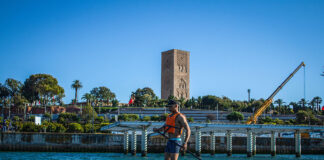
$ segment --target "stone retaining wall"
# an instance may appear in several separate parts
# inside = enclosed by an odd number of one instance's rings
[[[90,134],[48,133],[0,133],[0,151],[38,151],[61,152],[123,152],[123,141],[124,137],[123,135],[109,134]],[[324,154],[324,140],[312,138],[313,139],[302,139],[302,154]],[[276,138],[276,149],[278,154],[295,154],[295,143],[294,138]],[[162,137],[155,137],[148,140],[148,153],[160,153],[164,151],[164,147],[166,144],[166,140]],[[232,141],[233,153],[246,153],[246,147],[247,137],[233,137]],[[270,153],[270,137],[257,137],[256,144],[257,142],[257,153]],[[216,137],[216,153],[226,153],[226,137]],[[210,152],[210,137],[202,136],[202,152],[206,153]],[[194,152],[195,142],[195,136],[192,136],[189,142],[189,149]],[[140,153],[141,139],[139,134],[137,140],[137,152]],[[131,144],[131,138],[129,138],[129,144]]]

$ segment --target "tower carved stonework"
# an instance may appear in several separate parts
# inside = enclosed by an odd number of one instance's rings
[[[189,64],[190,55],[188,51],[184,51],[175,49],[174,49],[163,52],[162,52],[161,83],[161,97],[162,99],[166,99],[171,95],[172,95],[179,99],[182,97],[185,99],[189,99],[190,95],[189,80],[190,62]]]

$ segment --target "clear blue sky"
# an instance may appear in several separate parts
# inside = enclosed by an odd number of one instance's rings
[[[79,92],[80,97],[95,87],[106,86],[116,93],[118,99],[122,102],[128,102],[131,92],[147,86],[152,88],[160,98],[161,88],[161,52],[171,49],[180,49],[190,51],[190,95],[195,97],[207,95],[226,96],[235,100],[247,100],[247,89],[251,89],[251,97],[255,99],[267,98],[303,60],[306,65],[306,99],[310,100],[315,96],[319,96],[324,100],[324,77],[320,76],[324,69],[324,1],[304,0],[235,1],[229,0],[197,0],[193,1],[137,0],[70,1],[48,0],[0,0],[0,82],[4,83],[7,78],[13,78],[24,82],[31,74],[44,73],[53,75],[64,89],[66,96],[64,100],[67,104],[74,96],[74,92],[71,88],[72,81],[77,79],[81,81],[84,87]],[[304,95],[304,71],[300,70],[277,95],[274,99],[282,98],[284,102],[299,101]]]

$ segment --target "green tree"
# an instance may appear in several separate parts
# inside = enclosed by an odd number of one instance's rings
[[[310,118],[311,114],[308,112],[304,110],[300,110],[296,115],[296,123],[301,124],[310,124]]]
[[[157,101],[158,98],[157,97],[152,89],[148,87],[144,87],[143,89],[138,88],[135,92],[132,92],[132,97],[136,98],[135,99],[134,102],[134,106],[139,106],[137,107],[143,106],[144,106],[144,107],[149,105],[152,104],[152,101]]]
[[[197,106],[196,107],[200,109],[201,109],[202,105],[202,97],[200,96],[198,96],[197,101]]]
[[[302,109],[306,110],[307,106],[306,107],[307,102],[303,97],[298,103],[301,107]]]
[[[219,101],[216,96],[210,95],[206,95],[208,96],[203,96],[202,99],[202,104],[205,108],[206,109],[210,109],[215,108],[218,103],[219,105]]]
[[[234,112],[231,113],[227,115],[227,119],[231,121],[237,121],[245,119],[244,118],[243,114],[239,112],[234,111]]]
[[[109,88],[102,86],[103,87],[99,87],[99,98],[102,103],[104,100],[107,104],[116,97],[115,93],[112,92]]]
[[[10,78],[9,78],[5,81],[5,85],[8,87],[11,98],[12,97],[15,95],[19,94],[20,91],[22,87],[22,83],[20,81]]]
[[[64,90],[60,85],[59,87],[57,79],[50,75],[46,74],[35,74],[33,75],[32,75],[28,78],[25,81],[22,89],[24,97],[31,103],[36,103],[37,101],[41,101],[41,104],[44,105],[48,103],[52,98],[53,97],[60,95],[60,96],[64,95]]]
[[[112,102],[112,106],[117,107],[115,106],[119,106],[119,101],[116,99],[114,99],[110,102]]]
[[[187,100],[185,98],[181,97],[179,100],[180,107],[179,105],[180,108],[184,108],[185,106],[185,104]]]
[[[90,92],[93,96],[94,97],[96,106],[98,106],[98,102],[104,102],[104,101],[108,104],[110,101],[116,97],[115,93],[112,92],[109,88],[102,86],[101,87],[97,87],[93,88]]]
[[[81,89],[83,87],[80,81],[79,80],[75,80],[75,82],[74,80],[71,86],[75,91],[75,100],[74,101],[76,105],[77,103],[77,97],[78,93],[77,95],[79,89]]]
[[[192,98],[186,101],[185,106],[186,108],[190,108],[191,109],[196,107],[197,106],[197,102],[195,98],[193,96]]]
[[[7,105],[9,96],[10,95],[9,90],[4,84],[3,86],[0,82],[0,98],[2,106],[2,113],[5,111],[3,110],[6,105]]]
[[[163,99],[159,99],[157,103],[158,107],[166,107],[167,104],[167,100]]]
[[[83,109],[82,116],[81,114],[82,119],[88,122],[92,121],[91,120],[96,118],[97,117],[97,113],[94,111],[93,107],[92,107],[89,105],[88,105]]]
[[[87,100],[86,101],[89,106],[95,99],[95,98],[92,94],[88,93],[85,93],[82,97],[83,100]]]
[[[309,103],[309,105],[313,111],[317,111],[317,108],[315,107],[318,107],[314,105],[316,105],[315,102],[316,104],[315,100],[316,101],[314,97]]]
[[[93,88],[90,92],[91,95],[93,96],[95,105],[96,107],[98,104],[98,103],[100,100],[99,88],[97,87]]]
[[[319,97],[317,96],[313,98],[315,105],[316,103],[316,107],[317,109],[315,110],[320,111],[321,109],[320,103],[321,104],[322,103],[322,99]]]
[[[315,116],[311,110],[306,111],[304,110],[300,110],[296,115],[296,123],[299,124],[304,124],[317,125],[321,125],[321,120],[315,117]]]
[[[8,78],[5,83],[5,84],[7,87],[9,91],[9,101],[10,105],[13,104],[16,106],[20,106],[27,101],[25,99],[21,94],[22,84],[20,81],[10,78]]]
[[[290,102],[289,105],[293,106],[293,112],[296,113],[297,113],[300,108],[298,104],[295,102]]]
[[[27,101],[26,100],[21,94],[22,83],[20,81],[10,78],[9,78],[5,81],[5,85],[7,86],[9,93],[9,110],[11,105],[14,104],[14,106],[19,107],[18,109],[22,109],[23,104]],[[9,111],[9,116],[10,116],[10,112]]]
[[[281,107],[285,102],[284,103],[282,99],[277,99],[274,103],[278,104],[278,112],[281,113],[282,112]]]

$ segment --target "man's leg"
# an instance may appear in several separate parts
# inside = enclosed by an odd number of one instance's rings
[[[166,152],[165,153],[165,160],[171,160],[170,153]]]
[[[179,153],[170,153],[171,160],[177,160],[179,155]]]

